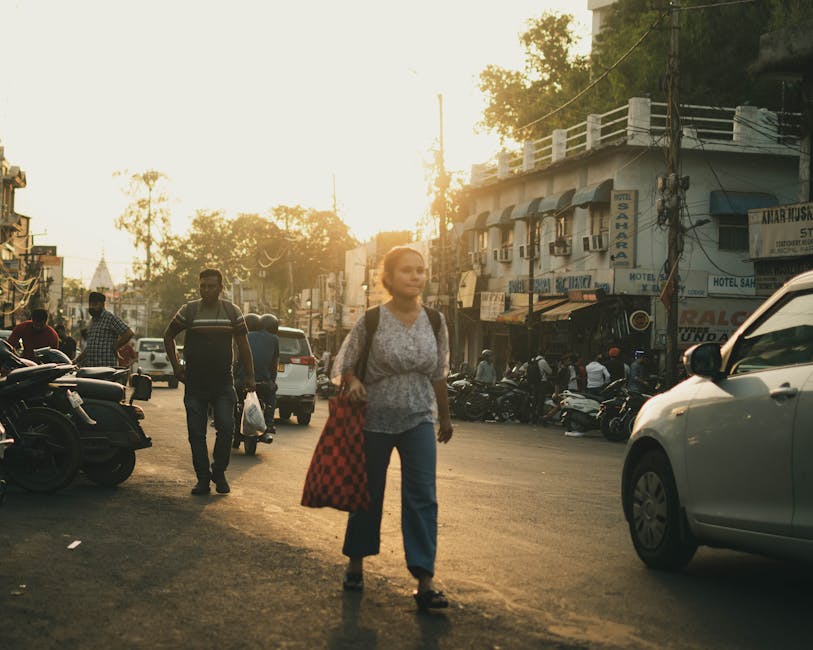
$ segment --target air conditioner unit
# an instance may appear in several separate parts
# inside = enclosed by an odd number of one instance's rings
[[[523,244],[519,246],[519,255],[521,259],[529,259],[531,251],[531,246],[527,244]],[[540,258],[540,252],[539,245],[536,245],[534,249],[534,258]]]
[[[602,233],[585,236],[583,238],[583,247],[584,251],[606,251],[608,247],[608,238],[606,233]]]
[[[571,248],[572,240],[568,239],[569,240],[558,240],[549,243],[549,253],[553,256],[569,256],[571,253]]]
[[[501,247],[499,250],[498,261],[503,262],[508,262],[512,261],[513,251],[511,247]]]

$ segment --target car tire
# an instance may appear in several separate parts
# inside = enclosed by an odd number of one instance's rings
[[[309,425],[312,415],[311,413],[299,412],[297,415],[297,424],[304,426]]]
[[[672,470],[665,454],[661,451],[655,450],[645,453],[639,458],[629,475],[629,482],[625,491],[625,509],[629,517],[629,528],[633,544],[640,559],[650,568],[662,570],[676,570],[685,566],[693,557],[697,548],[696,542],[682,520],[683,515]]]

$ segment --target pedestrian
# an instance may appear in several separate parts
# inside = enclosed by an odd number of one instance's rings
[[[367,338],[365,318],[359,318],[342,345],[334,367],[334,377],[340,374],[351,400],[367,400],[364,430],[366,461],[371,507],[349,515],[342,553],[349,558],[343,582],[346,590],[361,590],[363,586],[363,558],[379,553],[381,521],[387,470],[393,448],[399,451],[401,470],[402,508],[401,521],[407,568],[418,582],[414,597],[420,609],[448,607],[448,600],[434,585],[437,530],[436,466],[437,448],[434,429],[435,409],[438,421],[437,442],[447,443],[453,434],[445,378],[448,374],[449,352],[448,332],[442,315],[437,313],[436,330],[420,300],[427,279],[425,263],[420,253],[408,247],[398,246],[388,251],[383,260],[382,285],[392,297],[378,309],[381,315],[371,343],[363,383],[354,372]]]
[[[225,473],[229,463],[234,427],[236,396],[232,371],[232,342],[236,344],[240,361],[246,372],[244,383],[247,393],[256,390],[252,356],[244,317],[236,305],[220,297],[223,287],[222,273],[217,269],[208,268],[200,271],[200,299],[188,302],[180,308],[168,325],[164,334],[165,349],[176,378],[185,384],[184,398],[188,435],[197,482],[190,492],[194,495],[210,494],[210,481],[215,483],[216,491],[221,495],[231,492]],[[213,411],[216,434],[211,467],[206,438],[208,420],[207,413],[210,405]],[[184,350],[185,366],[180,365],[174,338],[185,329],[186,335]]]
[[[77,342],[66,330],[63,324],[59,324],[54,328],[59,338],[59,350],[63,352],[72,361],[76,355],[77,349]]]
[[[92,318],[87,335],[86,344],[76,359],[77,364],[85,367],[106,366],[116,366],[118,350],[132,339],[134,334],[131,328],[122,320],[111,312],[105,309],[105,295],[100,292],[92,291],[89,295],[89,304],[88,311]]]
[[[586,365],[583,359],[580,355],[572,354],[573,366],[577,374],[576,390],[584,392],[587,387],[587,378]]]
[[[604,364],[610,375],[610,381],[614,381],[626,377],[627,375],[625,364],[621,358],[621,352],[620,348],[613,346],[608,351],[608,358]]]
[[[20,322],[13,329],[7,340],[16,350],[22,345],[22,357],[32,360],[36,360],[36,355],[34,351],[38,348],[50,347],[55,349],[59,347],[59,338],[57,332],[47,324],[48,314],[46,309],[37,308],[32,310],[31,319]]]
[[[477,366],[474,379],[479,382],[490,385],[494,385],[497,379],[496,372],[496,368],[494,364],[494,354],[492,350],[488,349],[483,349],[480,356],[481,359]]]
[[[630,372],[629,377],[633,390],[646,390],[648,387],[647,381],[646,358],[646,353],[643,349],[634,351],[634,360],[630,368]]]
[[[599,395],[610,379],[610,373],[603,363],[603,355],[599,354],[585,367],[586,373],[586,386],[587,392]]]
[[[535,422],[544,417],[546,407],[545,406],[546,401],[554,392],[552,380],[553,376],[553,370],[541,351],[528,362],[526,372],[526,376],[533,398],[533,406],[532,421]]]

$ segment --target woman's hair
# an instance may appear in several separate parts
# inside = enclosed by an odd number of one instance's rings
[[[411,253],[419,256],[425,264],[423,256],[419,251],[411,247],[410,246],[396,246],[389,250],[384,256],[382,262],[382,269],[381,282],[388,293],[391,293],[390,284],[386,279],[387,275],[393,273],[399,261],[406,255]]]

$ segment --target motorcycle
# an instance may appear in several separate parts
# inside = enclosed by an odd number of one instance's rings
[[[622,391],[625,380],[619,379],[605,386],[600,393],[592,393],[567,390],[562,391],[562,405],[561,418],[566,430],[584,432],[601,428],[600,416],[602,403],[612,399]]]
[[[607,440],[615,442],[623,442],[629,439],[636,416],[645,402],[650,399],[655,391],[647,384],[640,382],[628,382],[623,388],[622,394],[613,398],[613,402],[622,401],[616,415],[612,416],[612,410],[608,410],[601,422],[602,433]]]
[[[63,363],[68,370],[52,382],[54,386],[71,390],[79,396],[87,418],[55,401],[52,396],[24,395],[27,405],[54,408],[68,416],[78,430],[81,447],[81,470],[90,481],[102,486],[113,487],[127,480],[134,470],[136,459],[135,450],[152,447],[151,437],[146,436],[141,425],[145,412],[132,402],[136,400],[147,401],[151,396],[152,386],[150,376],[138,373],[130,377],[131,394],[129,402],[125,401],[126,389],[120,382],[121,368],[79,368]],[[12,368],[39,367],[35,362],[18,357],[9,345],[0,346],[0,371],[6,371]],[[50,348],[36,350],[39,360],[67,358],[61,351]]]
[[[2,468],[2,463],[6,447],[14,443],[13,439],[7,437],[5,428],[0,422],[0,468]],[[7,484],[4,475],[0,473],[0,505],[2,505],[4,500]]]
[[[245,434],[241,431],[242,425],[242,418],[245,404],[246,390],[241,386],[236,386],[237,402],[235,403],[234,420],[234,431],[233,435],[232,448],[237,449],[242,442],[244,449],[246,455],[251,456],[255,455],[258,442],[269,444],[273,443],[273,437],[271,433],[267,431],[263,434],[259,435],[251,435]],[[262,384],[258,384],[256,394],[259,400],[266,422],[271,422],[273,425],[273,413],[268,411],[268,403],[266,399]]]
[[[74,369],[71,365],[44,364],[12,369],[0,384],[0,423],[13,444],[3,444],[2,468],[5,475],[24,489],[34,492],[52,492],[68,485],[79,471],[82,461],[82,445],[75,421],[95,424],[82,406],[83,400],[69,385],[54,383],[61,377]]]

